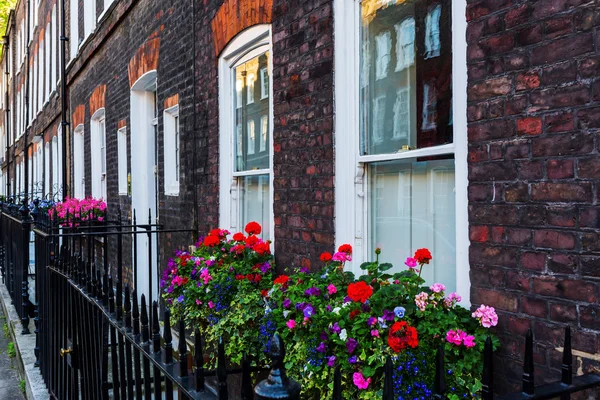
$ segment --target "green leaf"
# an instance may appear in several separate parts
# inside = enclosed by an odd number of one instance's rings
[[[363,270],[367,270],[371,264],[370,262],[364,262],[360,265],[360,269]]]
[[[393,266],[391,263],[384,263],[380,265],[379,268],[380,271],[386,271],[394,267]]]

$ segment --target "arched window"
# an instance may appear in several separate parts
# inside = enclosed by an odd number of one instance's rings
[[[257,25],[244,31],[229,43],[219,58],[220,174],[220,225],[232,231],[241,231],[249,221],[258,221],[263,227],[262,237],[266,239],[272,239],[273,226],[272,155],[272,122],[271,67],[272,43],[270,25]]]

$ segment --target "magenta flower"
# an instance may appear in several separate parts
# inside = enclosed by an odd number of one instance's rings
[[[327,363],[329,367],[333,367],[335,366],[336,358],[337,360],[336,356],[330,356],[328,359]]]
[[[463,340],[463,345],[464,343],[465,347],[470,348],[474,347],[476,345],[475,342],[475,337],[472,335],[467,335]]]
[[[337,289],[335,285],[334,284],[330,284],[327,288],[329,295],[335,294],[337,291]]]
[[[371,329],[371,333],[372,337],[379,337],[379,331],[376,329],[372,330]]]
[[[295,328],[296,327],[296,323],[295,320],[291,319],[293,320],[289,320],[286,322],[286,326],[291,330]]]
[[[361,372],[355,372],[353,375],[353,382],[357,388],[363,390],[367,389],[369,385],[371,382],[371,378],[365,379]]]
[[[463,342],[464,338],[466,335],[466,333],[460,330],[449,330],[446,335],[446,338],[447,342],[451,343],[457,346],[459,346],[464,343]]]
[[[405,265],[411,269],[414,269],[417,265],[417,261],[416,259],[411,257],[407,257],[406,262],[405,260]]]

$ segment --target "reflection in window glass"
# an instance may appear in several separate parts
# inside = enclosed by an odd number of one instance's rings
[[[266,115],[261,118],[261,136],[260,147],[260,151],[265,151],[266,149],[267,140],[268,134],[268,118]]]
[[[360,59],[360,101],[361,155],[388,154],[414,149],[441,145],[453,142],[451,115],[452,91],[451,78],[452,68],[451,33],[451,0],[440,0],[432,5],[431,1],[421,0],[394,2],[378,0],[363,0],[361,4]]]
[[[268,82],[269,76],[267,72],[265,76],[262,71],[268,71],[269,53],[266,52],[240,64],[234,68],[236,86],[235,101],[235,132],[236,160],[235,171],[239,172],[263,169],[268,169],[270,165],[270,154],[267,147],[262,145],[263,140],[268,144],[268,129],[265,135],[262,130],[262,117],[270,114],[270,108],[269,96],[262,98],[254,95],[256,89],[255,85],[256,77],[260,76],[267,79],[266,87],[268,91]],[[261,143],[257,152],[256,144],[256,127],[259,127],[261,136],[259,140]],[[264,90],[265,84],[260,82],[260,91]]]
[[[269,79],[268,72],[267,68],[263,68],[262,67],[260,77],[261,75],[261,100],[267,98],[269,95]]]
[[[418,162],[414,159],[409,161],[395,161],[370,164],[369,170],[370,200],[370,249],[382,248],[382,262],[391,262],[397,268],[395,272],[405,269],[397,262],[413,254],[416,249],[426,247],[431,250],[436,266],[424,268],[422,276],[430,283],[443,282],[448,284],[448,291],[454,291],[456,265],[455,256],[455,183],[454,160],[450,159]]]
[[[271,238],[270,231],[271,222],[270,219],[270,211],[269,174],[266,175],[250,176],[244,177],[238,180],[240,195],[240,218],[241,226],[244,227],[248,222],[255,221],[259,223],[263,228],[260,236],[265,239]]]

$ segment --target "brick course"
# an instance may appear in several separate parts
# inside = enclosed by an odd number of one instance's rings
[[[596,318],[600,262],[598,256],[598,209],[600,181],[598,147],[600,120],[600,50],[597,39],[600,25],[597,6],[594,1],[576,0],[499,1],[469,0],[468,5],[468,45],[469,197],[471,284],[472,304],[487,303],[499,309],[501,327],[497,331],[504,347],[497,356],[504,367],[498,371],[500,381],[505,390],[518,388],[524,331],[531,326],[537,341],[535,348],[537,383],[556,378],[559,356],[555,348],[561,345],[563,327],[567,324],[575,328],[574,348],[585,353],[597,354],[600,325]],[[596,364],[583,356],[576,360],[584,371],[588,371]]]

